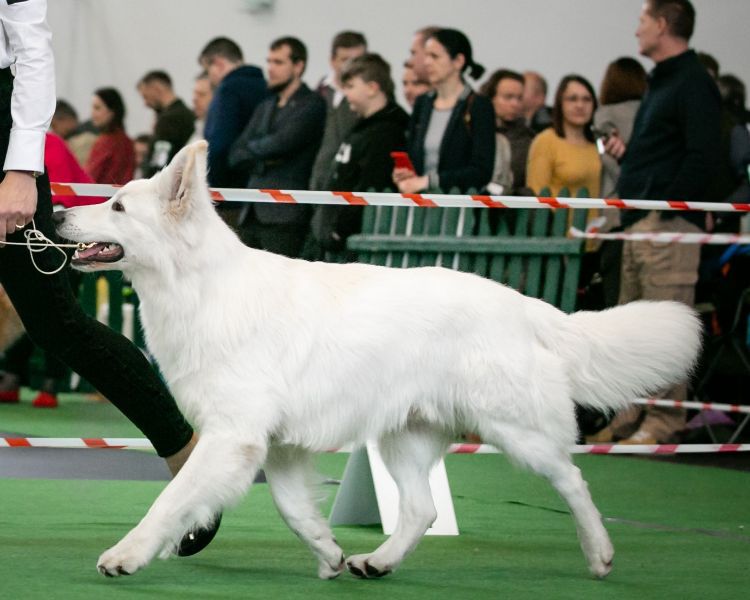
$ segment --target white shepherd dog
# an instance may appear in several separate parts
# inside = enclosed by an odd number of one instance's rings
[[[613,548],[582,477],[568,455],[577,435],[574,404],[606,410],[622,409],[632,399],[683,380],[693,366],[701,343],[699,322],[690,308],[674,302],[639,302],[598,313],[584,312],[568,315],[547,304],[480,277],[439,268],[394,269],[360,264],[336,265],[295,260],[245,247],[215,212],[205,178],[207,145],[200,141],[183,149],[166,169],[149,180],[131,181],[106,203],[56,213],[60,235],[78,242],[97,243],[74,256],[74,265],[82,271],[122,269],[137,290],[146,339],[181,409],[197,428],[201,438],[187,462],[136,527],[98,559],[99,572],[112,576],[135,573],[158,555],[167,556],[188,529],[208,525],[216,515],[243,496],[262,466],[281,517],[315,554],[320,578],[333,578],[346,568],[359,577],[379,577],[396,569],[436,518],[427,475],[459,432],[472,431],[520,464],[547,478],[570,507],[589,568],[596,577],[605,577],[612,568]],[[345,556],[316,505],[312,459],[315,452],[374,439],[400,492],[399,520],[394,534],[371,554]]]

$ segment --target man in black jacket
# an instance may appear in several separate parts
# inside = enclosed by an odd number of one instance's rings
[[[695,24],[695,11],[689,0],[647,0],[643,7],[637,32],[641,54],[652,59],[657,64],[649,76],[649,87],[637,114],[630,143],[626,150],[619,138],[612,137],[606,146],[614,158],[622,158],[618,190],[620,198],[689,201],[720,200],[703,197],[717,169],[720,155],[720,98],[717,86],[688,45]],[[639,299],[674,300],[693,305],[700,253],[699,245],[626,242],[623,249],[620,304]],[[644,411],[636,410],[615,418],[607,436],[624,437],[624,443],[647,444],[672,441],[685,424],[685,410],[653,407]],[[623,211],[622,220],[627,232],[700,232],[705,224],[705,212],[683,212]],[[683,385],[672,389],[664,397],[685,401],[688,389]]]
[[[143,177],[148,178],[165,167],[182,147],[184,147],[194,132],[195,115],[174,92],[171,78],[165,71],[150,71],[139,82],[137,88],[147,106],[155,111],[156,117],[153,133],[144,162],[141,166]]]
[[[247,126],[232,146],[229,159],[230,167],[245,173],[247,188],[307,190],[314,160],[321,141],[325,124],[326,104],[322,97],[311,90],[302,80],[307,60],[307,49],[300,40],[290,37],[277,39],[271,46],[267,61],[269,88],[273,94],[259,105]],[[242,218],[243,240],[247,245],[294,257],[300,256],[312,213],[309,206],[286,204],[249,204]]]

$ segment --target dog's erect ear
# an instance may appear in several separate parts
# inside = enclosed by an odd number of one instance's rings
[[[190,203],[195,196],[193,192],[205,185],[205,180],[208,144],[204,141],[199,141],[181,149],[168,165],[159,175],[158,188],[160,196],[169,203],[169,212],[176,216],[183,216],[191,209]]]

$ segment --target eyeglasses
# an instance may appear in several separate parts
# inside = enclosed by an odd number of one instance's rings
[[[572,96],[564,96],[563,99],[564,102],[573,103],[582,102],[586,104],[593,104],[594,99],[590,96],[580,96],[574,95]]]

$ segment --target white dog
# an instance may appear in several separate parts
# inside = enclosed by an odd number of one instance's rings
[[[601,578],[612,569],[613,548],[579,471],[568,455],[577,438],[574,403],[611,411],[626,406],[627,400],[682,380],[694,364],[700,345],[700,325],[690,308],[673,302],[640,302],[602,312],[567,315],[547,304],[480,277],[439,268],[395,269],[365,265],[336,265],[293,260],[243,246],[215,212],[205,180],[207,145],[200,141],[182,150],[165,170],[151,179],[130,182],[105,204],[71,209],[57,215],[59,233],[70,240],[95,243],[74,257],[75,267],[86,271],[120,269],[131,279],[138,293],[147,342],[182,410],[200,431],[200,440],[185,466],[167,486],[138,525],[98,559],[98,570],[106,575],[132,574],[158,555],[166,556],[189,528],[210,523],[215,515],[244,495],[261,466],[265,469],[273,498],[285,522],[307,544],[318,559],[320,578],[334,578],[346,567],[360,577],[382,576],[396,569],[436,518],[428,482],[429,469],[440,459],[457,432],[474,431],[514,460],[547,478],[571,508],[590,571]],[[400,492],[399,521],[394,534],[372,553],[345,557],[316,505],[311,455],[349,443],[360,444],[374,438]]]

